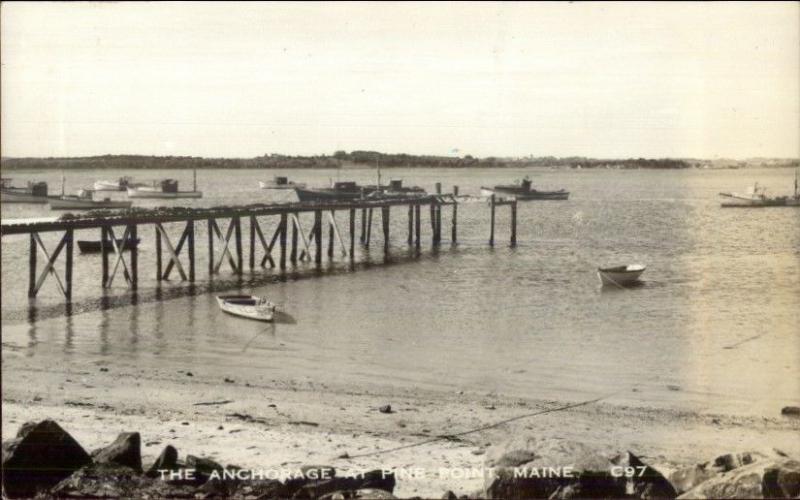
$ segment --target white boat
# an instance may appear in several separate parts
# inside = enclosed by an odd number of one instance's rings
[[[93,190],[81,189],[77,195],[66,195],[56,198],[51,198],[49,202],[51,210],[78,209],[98,209],[102,208],[109,209],[118,209],[131,208],[132,201],[116,200],[112,200],[108,197],[101,200],[95,200],[93,197]]]
[[[132,178],[125,176],[115,181],[99,180],[94,182],[93,187],[93,191],[125,191],[129,187],[136,187],[143,186],[144,184],[132,182]]]
[[[151,185],[135,186],[131,186],[127,187],[127,193],[130,198],[174,199],[185,198],[202,198],[203,194],[201,191],[197,191],[196,186],[196,172],[194,178],[194,187],[192,191],[178,191],[178,181],[173,179],[166,179],[159,182],[155,182]]]
[[[283,176],[275,176],[272,181],[259,181],[259,187],[262,189],[290,189],[301,188],[301,189],[306,187],[306,183],[300,183],[290,182],[287,177]]]
[[[225,312],[234,315],[250,319],[261,321],[272,321],[276,309],[276,305],[261,297],[246,295],[221,295],[216,297],[219,307]]]
[[[603,268],[598,268],[597,274],[603,286],[613,286],[624,287],[630,285],[639,281],[639,276],[645,271],[646,266],[638,264],[627,265]]]

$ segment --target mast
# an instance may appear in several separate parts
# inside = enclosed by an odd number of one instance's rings
[[[381,175],[379,159],[377,161],[377,187],[380,188],[381,184]]]
[[[196,192],[197,190],[197,178],[196,169],[193,169],[193,192]]]
[[[62,197],[65,196],[65,175],[63,170],[62,169],[61,176],[61,195]]]

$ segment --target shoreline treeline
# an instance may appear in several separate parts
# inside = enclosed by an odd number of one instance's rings
[[[392,154],[369,151],[338,151],[331,155],[299,156],[270,154],[252,158],[210,158],[187,156],[109,155],[82,157],[12,158],[2,158],[0,165],[5,170],[34,169],[253,169],[354,168],[366,168],[379,166],[383,168],[514,168],[537,167],[570,168],[662,169],[713,168],[782,167],[800,167],[800,160],[761,158],[742,160],[717,159],[713,160],[695,159],[655,159],[639,158],[617,159],[601,159],[582,157],[493,157],[477,158],[470,155],[460,156],[447,156]]]

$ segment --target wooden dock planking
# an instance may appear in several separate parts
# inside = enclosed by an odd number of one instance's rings
[[[374,209],[381,209],[384,250],[388,254],[390,247],[390,224],[391,206],[404,206],[408,207],[408,229],[407,242],[419,251],[421,244],[421,206],[429,204],[433,247],[441,243],[443,205],[452,205],[451,242],[456,244],[458,217],[458,186],[454,186],[452,194],[441,194],[441,184],[437,182],[435,195],[425,197],[326,203],[297,203],[274,205],[254,205],[205,209],[141,210],[95,213],[85,216],[54,220],[16,221],[0,224],[0,235],[29,234],[30,242],[28,296],[35,297],[48,276],[53,275],[67,302],[71,302],[73,277],[73,244],[75,230],[101,229],[102,283],[104,288],[110,287],[119,269],[132,290],[138,287],[138,248],[133,248],[127,260],[114,235],[114,226],[123,226],[123,240],[137,237],[139,224],[155,225],[156,273],[157,282],[168,279],[172,270],[176,269],[182,280],[195,281],[195,221],[206,221],[208,229],[209,276],[218,274],[224,262],[228,263],[235,274],[242,275],[244,266],[241,218],[249,219],[249,268],[254,269],[258,241],[264,253],[260,265],[285,270],[287,258],[293,264],[311,258],[310,243],[314,243],[314,263],[321,265],[323,252],[323,214],[328,213],[328,231],[327,253],[330,260],[334,258],[334,248],[338,241],[342,254],[354,261],[357,211],[361,210],[361,230],[360,241],[366,248],[370,245]],[[490,245],[494,245],[496,206],[511,206],[511,247],[517,242],[516,219],[517,213],[516,200],[501,200],[492,196],[490,200],[491,216]],[[268,244],[258,219],[263,216],[278,216],[279,223]],[[44,245],[38,233],[64,231],[63,236],[51,255]],[[349,213],[349,249],[339,230],[335,217],[336,210]],[[174,248],[163,224],[185,222],[185,226]],[[314,224],[307,239],[300,222],[302,213],[313,213]],[[55,267],[55,262],[66,247],[66,268],[63,282]],[[43,252],[47,260],[41,274],[37,274],[37,253]],[[271,254],[277,244],[280,252],[277,266]],[[219,219],[229,219],[224,235],[219,225]],[[287,249],[288,225],[292,223],[291,247]],[[180,259],[183,252],[188,260],[188,274]],[[215,249],[216,241],[221,242],[220,250]],[[301,242],[303,251],[297,251]],[[109,261],[113,253],[113,266]]]

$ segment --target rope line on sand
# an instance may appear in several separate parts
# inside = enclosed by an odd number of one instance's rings
[[[620,391],[593,399],[549,409],[541,410],[534,412],[513,417],[480,427],[457,433],[436,436],[420,442],[403,445],[388,449],[354,455],[349,455],[340,458],[348,459],[359,458],[384,454],[420,446],[443,440],[448,440],[479,432],[498,427],[511,422],[531,417],[575,408],[595,403],[608,398],[617,394],[622,391]]]

